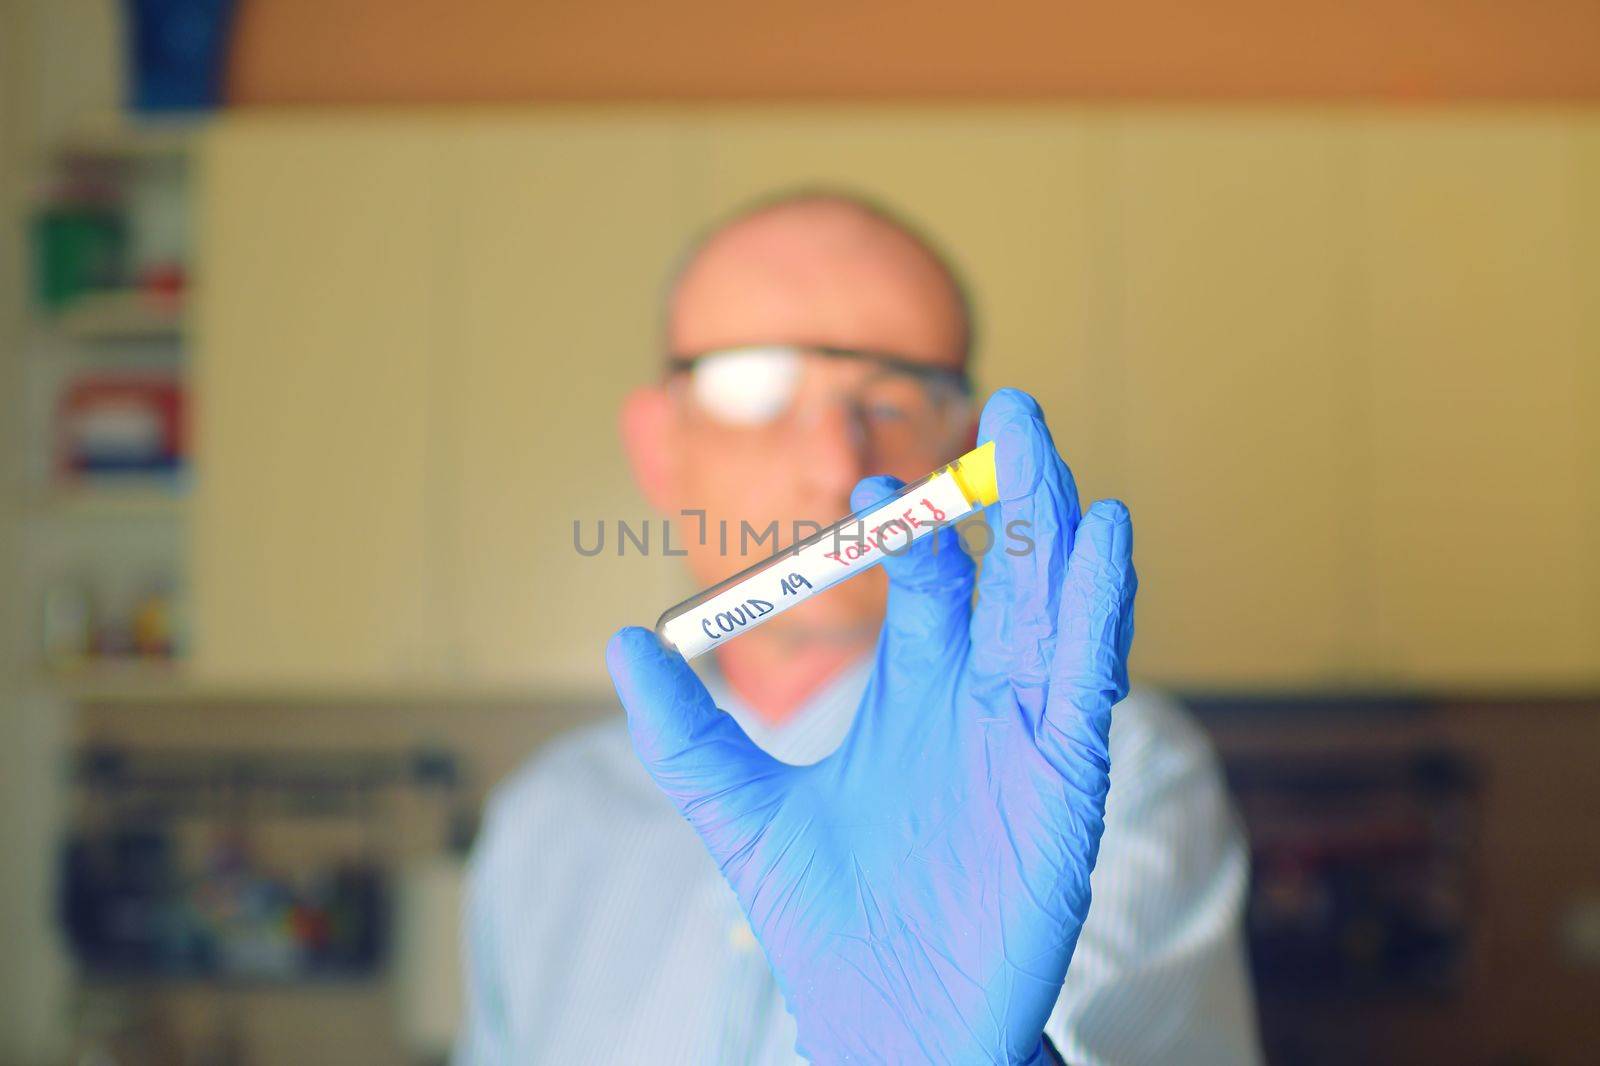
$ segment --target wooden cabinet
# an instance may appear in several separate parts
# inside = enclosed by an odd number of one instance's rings
[[[194,582],[196,669],[233,682],[603,687],[603,639],[623,622],[646,623],[687,588],[672,559],[616,556],[615,523],[651,517],[628,481],[615,427],[622,396],[656,371],[662,286],[678,250],[707,220],[785,186],[833,185],[873,194],[925,224],[973,278],[980,323],[979,382],[1022,385],[1041,397],[1086,498],[1120,494],[1134,509],[1142,584],[1135,669],[1152,680],[1209,688],[1579,686],[1600,682],[1600,420],[1600,312],[1590,294],[1600,260],[1600,121],[1568,114],[1014,109],[549,111],[442,117],[225,119],[206,156]],[[573,546],[573,522],[612,530],[604,555],[584,558]]]
[[[615,424],[622,396],[660,366],[658,288],[695,217],[686,202],[684,137],[655,123],[568,121],[483,120],[460,127],[408,120],[318,123],[245,121],[226,125],[209,152],[205,218],[208,271],[201,336],[199,466],[195,533],[196,675],[215,683],[375,687],[417,681],[443,686],[591,688],[604,677],[601,653],[608,634],[626,621],[649,625],[680,590],[661,556],[615,555],[619,521],[638,529],[653,518],[629,483]],[[608,532],[606,553],[586,558],[573,547],[576,522],[590,544],[600,523]]]
[[[1597,303],[1593,229],[1585,235],[1578,221],[1600,199],[1600,184],[1580,182],[1575,153],[1583,127],[1558,116],[1502,115],[1469,119],[1446,115],[1374,122],[1361,130],[1356,186],[1361,243],[1365,249],[1362,309],[1367,336],[1364,440],[1367,456],[1359,501],[1370,535],[1371,622],[1379,664],[1405,680],[1426,686],[1580,686],[1600,677],[1600,628],[1596,616],[1600,563],[1595,515],[1597,418],[1594,370],[1600,351],[1585,321]]]
[[[619,440],[617,416],[626,392],[657,375],[663,359],[659,302],[664,280],[695,224],[687,136],[669,123],[570,117],[535,123],[515,118],[474,123],[454,143],[459,221],[453,232],[454,319],[439,378],[447,400],[446,474],[441,478],[439,503],[450,529],[440,557],[449,592],[438,621],[448,629],[448,666],[455,675],[494,685],[545,685],[565,689],[605,684],[602,653],[608,636],[622,624],[653,625],[660,612],[690,590],[678,587],[676,560],[661,556],[661,527],[631,483]],[[653,528],[652,555],[618,554],[617,523]],[[574,523],[581,523],[586,546],[605,528],[604,551],[585,557],[574,546]]]
[[[1126,118],[1105,131],[1099,158],[1108,308],[1111,323],[1093,357],[1102,361],[1102,420],[1119,487],[1134,515],[1141,586],[1135,668],[1193,685],[1286,687],[1340,682],[1364,668],[1360,551],[1366,518],[1352,502],[1359,486],[1361,384],[1349,372],[1362,359],[1352,289],[1359,252],[1351,238],[1348,131],[1344,123],[1309,123],[1292,116],[1242,114],[1205,119],[1175,115]]]
[[[429,564],[436,531],[428,493],[440,462],[434,394],[442,277],[438,258],[441,145],[427,124],[255,119],[221,126],[205,149],[200,219],[202,275],[195,364],[197,485],[191,541],[195,673],[206,681],[355,683],[413,677],[429,669],[436,588]]]

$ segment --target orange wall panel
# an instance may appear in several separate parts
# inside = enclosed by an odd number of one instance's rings
[[[1212,0],[1126,0],[1120,3],[1050,0],[910,3],[905,0],[808,0],[804,3],[703,0],[657,3],[619,0],[242,0],[232,65],[231,99],[242,104],[541,101],[558,100],[950,99],[955,98],[1574,100],[1600,98],[1600,0]]]

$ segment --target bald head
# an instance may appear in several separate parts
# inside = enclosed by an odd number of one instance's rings
[[[672,374],[633,391],[624,405],[620,426],[636,480],[654,506],[685,524],[698,515],[701,526],[686,525],[674,536],[699,582],[710,585],[755,560],[704,530],[778,530],[781,541],[850,511],[851,490],[867,474],[889,474],[910,482],[970,446],[976,429],[966,397],[898,364],[902,361],[963,370],[970,341],[966,300],[954,273],[930,243],[887,213],[850,197],[811,193],[774,200],[733,217],[692,248],[670,292],[665,339],[671,353],[685,357],[725,348],[765,345],[848,349],[898,357],[890,360],[828,358],[824,352],[802,352],[773,391],[781,408],[765,420],[727,419],[701,401],[695,372]],[[882,618],[886,584],[878,572],[811,599],[722,653],[721,665],[732,678],[742,657],[761,666],[743,672],[780,687],[750,700],[763,714],[789,707],[835,669],[871,646]]]
[[[835,194],[809,193],[785,197],[743,212],[710,233],[692,251],[671,291],[667,321],[668,343],[672,352],[686,354],[721,347],[766,343],[815,344],[886,351],[931,364],[960,367],[965,361],[971,333],[966,296],[952,269],[926,239],[884,211],[856,198]]]

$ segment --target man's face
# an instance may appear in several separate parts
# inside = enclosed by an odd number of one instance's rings
[[[888,473],[907,481],[923,476],[971,443],[971,407],[948,379],[961,365],[966,330],[950,281],[919,245],[883,222],[845,205],[825,204],[757,216],[714,238],[685,273],[676,292],[669,334],[674,355],[699,357],[692,369],[671,375],[661,391],[659,485],[645,487],[675,522],[674,544],[688,550],[687,561],[701,585],[718,582],[810,531],[850,513],[850,490],[863,476]],[[774,620],[770,628],[796,639],[856,641],[875,630],[882,617],[885,586],[880,572],[845,583]],[[892,367],[877,359],[820,354],[807,345],[893,355],[929,372]],[[705,512],[705,520],[677,515],[684,508]]]

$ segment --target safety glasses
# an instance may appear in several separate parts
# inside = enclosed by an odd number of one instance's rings
[[[690,398],[698,411],[722,427],[755,431],[794,428],[800,421],[798,402],[803,370],[808,360],[842,361],[862,364],[867,372],[841,397],[865,443],[878,455],[889,458],[943,444],[957,418],[969,412],[970,385],[964,371],[930,365],[890,353],[821,345],[751,345],[670,357],[669,373],[687,376]]]
[[[767,426],[791,411],[807,359],[862,363],[870,370],[853,393],[854,399],[895,407],[934,408],[970,398],[971,386],[964,371],[930,365],[887,352],[812,344],[753,344],[688,355],[673,355],[667,359],[668,372],[689,375],[694,402],[705,414],[729,426]]]

